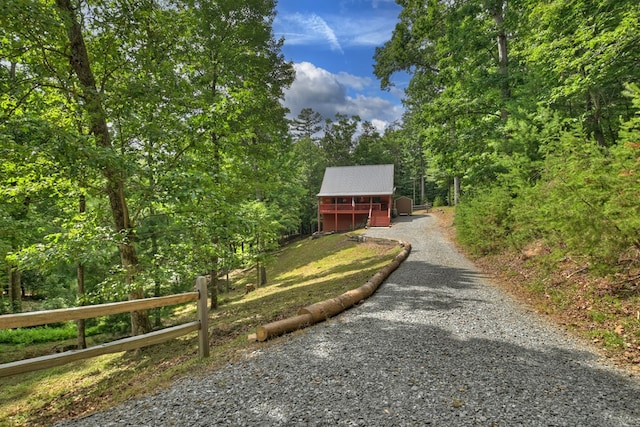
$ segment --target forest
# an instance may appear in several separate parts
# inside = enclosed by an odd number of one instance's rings
[[[292,64],[282,55],[283,40],[274,38],[275,0],[54,0],[7,0],[0,9],[0,154],[0,314],[22,312],[25,299],[37,299],[45,309],[169,294],[191,288],[195,276],[255,265],[261,283],[272,251],[286,237],[316,231],[316,196],[326,166],[394,163],[397,193],[436,205],[456,205],[457,238],[473,253],[488,254],[541,242],[556,255],[579,259],[599,274],[626,273],[625,288],[638,293],[640,241],[640,4],[630,0],[396,0],[403,7],[391,38],[376,50],[374,71],[384,89],[393,87],[395,73],[408,72],[412,79],[405,92],[403,121],[379,133],[373,125],[354,116],[323,117],[307,108],[291,119],[282,105],[283,93],[295,78]],[[136,335],[153,329],[147,313],[132,314],[130,332]],[[217,286],[211,286],[213,309],[217,303]]]
[[[397,129],[384,137],[369,123],[356,116],[323,117],[307,108],[292,121],[281,104],[284,90],[294,81],[293,67],[281,54],[282,41],[273,38],[274,1],[66,1],[10,0],[0,8],[0,153],[0,280],[2,287],[0,314],[36,309],[51,309],[170,294],[192,289],[195,276],[211,273],[215,280],[222,273],[239,267],[258,266],[260,284],[266,281],[264,264],[269,261],[271,251],[286,237],[317,231],[316,197],[326,165],[398,163],[402,153]],[[148,313],[133,313],[130,326],[112,325],[138,335],[153,329]],[[211,286],[211,307],[216,308],[218,286]]]
[[[499,0],[471,1],[401,0],[402,11],[391,39],[376,51],[375,71],[384,88],[392,84],[393,73],[405,70],[413,75],[404,100],[407,110],[402,127],[405,141],[415,140],[428,161],[428,167],[453,180],[458,238],[471,252],[489,254],[512,248],[522,248],[538,240],[562,257],[575,257],[597,272],[630,271],[637,273],[628,284],[637,292],[638,252],[640,248],[640,118],[637,111],[640,106],[640,43],[640,6],[634,1],[609,1]]]

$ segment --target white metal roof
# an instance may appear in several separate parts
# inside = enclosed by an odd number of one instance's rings
[[[386,164],[384,165],[368,165],[358,166],[330,167],[326,168],[321,188],[318,196],[365,196],[390,195],[394,193],[394,164]]]

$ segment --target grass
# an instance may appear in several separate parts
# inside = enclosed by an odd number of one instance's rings
[[[0,330],[0,349],[4,345],[22,347],[39,343],[49,343],[53,341],[59,341],[77,338],[77,328],[75,323],[70,322],[60,327],[20,328],[16,329]],[[87,327],[86,334],[87,337],[98,335],[98,327]],[[4,357],[0,357],[0,363],[5,363]]]
[[[180,377],[201,375],[256,348],[271,345],[267,343],[251,343],[246,338],[260,325],[295,314],[299,308],[340,294],[361,285],[400,252],[399,246],[352,242],[344,235],[336,234],[313,240],[307,239],[292,243],[279,251],[274,262],[267,268],[268,284],[244,296],[245,284],[255,283],[255,270],[232,275],[233,290],[220,295],[220,307],[210,314],[211,358],[204,360],[198,359],[197,334],[193,334],[133,352],[112,354],[89,359],[59,367],[0,379],[0,427],[15,426],[39,426],[109,408],[133,396],[140,396],[164,388]],[[4,345],[1,351],[12,349],[13,361],[42,354],[61,344],[43,343],[39,344]],[[194,304],[176,307],[167,325],[193,320],[196,314]]]
[[[620,350],[624,349],[624,339],[618,334],[610,330],[596,329],[588,332],[588,334],[594,343],[599,345],[606,350],[611,351]]]

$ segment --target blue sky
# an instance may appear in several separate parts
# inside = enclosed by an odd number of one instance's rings
[[[393,80],[398,86],[390,91],[382,91],[373,71],[375,48],[390,39],[401,8],[392,0],[278,0],[277,14],[274,24],[275,37],[285,37],[283,52],[286,58],[294,63],[297,79],[285,95],[285,104],[291,111],[292,116],[297,116],[301,108],[310,107],[327,118],[333,119],[336,113],[360,116],[362,120],[370,121],[381,131],[392,122],[400,120],[403,110],[401,102],[402,89],[407,83],[397,79]]]

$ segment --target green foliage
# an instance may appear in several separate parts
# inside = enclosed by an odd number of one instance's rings
[[[455,176],[462,179],[462,192],[472,192],[493,185],[506,175],[532,186],[539,177],[546,152],[542,148],[558,137],[559,132],[577,128],[580,134],[602,146],[616,146],[623,123],[633,115],[630,100],[622,95],[624,83],[638,81],[637,66],[640,8],[635,1],[602,2],[594,1],[568,2],[564,1],[536,2],[479,1],[449,2],[434,0],[404,0],[398,22],[390,40],[376,50],[374,71],[385,88],[393,86],[393,75],[397,72],[409,72],[412,77],[406,92],[403,128],[407,136],[405,147],[419,142],[429,157],[429,163],[449,179]]]
[[[3,295],[1,296],[0,297],[0,315],[7,314],[11,314],[12,312],[11,302],[8,298]]]
[[[640,250],[640,182],[636,173],[640,168],[640,128],[637,116],[622,124],[621,141],[610,147],[604,147],[595,140],[583,134],[579,128],[571,131],[558,131],[557,123],[550,119],[547,127],[539,127],[535,134],[549,133],[550,137],[542,139],[541,153],[544,159],[534,168],[522,169],[511,166],[511,172],[500,181],[500,185],[486,191],[477,191],[467,196],[459,207],[456,218],[460,239],[476,253],[489,253],[510,246],[520,249],[529,242],[541,239],[561,253],[588,259],[593,267],[608,271],[614,270],[623,259],[633,259],[629,252]],[[640,96],[637,87],[630,85],[627,91],[636,104]],[[533,180],[533,172],[540,175]]]
[[[0,344],[20,346],[25,346],[33,344],[67,340],[76,338],[77,334],[77,329],[75,323],[68,323],[61,326],[52,326],[28,328],[21,328],[0,330]],[[86,331],[87,336],[92,336],[98,333],[97,327],[89,327]]]
[[[320,141],[320,145],[324,151],[327,162],[327,166],[347,166],[353,164],[352,155],[356,143],[355,137],[360,119],[357,115],[349,117],[345,114],[337,113],[334,121],[326,118],[325,125],[325,131],[323,136]]]
[[[494,187],[484,191],[480,191],[471,198],[463,200],[456,210],[456,229],[461,242],[475,253],[480,254],[494,253],[503,249],[507,246],[507,239],[511,230],[510,211],[514,201],[512,195],[502,187]]]
[[[616,141],[621,119],[629,119],[628,100],[622,96],[623,84],[637,80],[637,64],[634,58],[638,52],[638,34],[640,14],[640,7],[637,2],[629,0],[610,2],[593,1],[567,2],[560,0],[547,2],[531,2],[526,5],[520,20],[525,36],[515,41],[517,53],[530,71],[539,78],[527,83],[537,84],[537,88],[527,87],[553,104],[557,111],[578,121],[582,132],[600,145],[613,145]],[[576,106],[583,107],[576,111]]]
[[[622,256],[632,247],[639,248],[637,235],[640,231],[638,216],[640,212],[637,176],[639,149],[634,142],[625,140],[610,149],[603,148],[594,141],[586,140],[578,135],[567,133],[557,143],[549,146],[542,178],[519,202],[513,216],[518,226],[529,228],[532,237],[543,237],[553,246],[562,248],[568,253],[586,256],[596,265],[614,267]]]
[[[640,182],[638,176],[640,152],[640,101],[637,63],[640,28],[640,6],[632,0],[613,2],[552,0],[544,2],[406,0],[391,39],[375,52],[375,72],[384,87],[391,87],[393,74],[401,70],[412,74],[406,97],[407,112],[403,121],[404,147],[419,147],[427,156],[435,179],[450,187],[453,176],[461,180],[464,197],[456,216],[460,239],[476,253],[491,253],[507,247],[522,248],[532,241],[543,240],[559,253],[584,257],[597,267],[612,270],[620,261],[636,259],[633,251],[640,251]]]
[[[11,232],[0,235],[1,278],[5,279],[8,266],[21,271],[25,288],[55,303],[68,305],[110,301],[190,290],[195,276],[208,272],[217,256],[220,268],[236,267],[249,260],[248,247],[259,239],[263,253],[271,248],[279,233],[296,229],[301,193],[292,159],[284,108],[280,102],[285,88],[293,81],[292,67],[281,54],[282,41],[275,40],[272,29],[275,12],[274,1],[192,1],[175,8],[172,4],[144,0],[136,2],[91,2],[90,7],[67,10],[63,2],[9,0],[0,15],[0,93],[0,227]],[[87,61],[68,60],[80,50],[71,47],[70,29],[79,29],[88,55]],[[79,265],[83,267],[85,296],[77,294]],[[121,319],[108,319],[115,329],[122,329]],[[240,216],[258,198],[260,206]],[[87,68],[80,71],[73,66],[81,63]],[[238,249],[246,243],[246,254]],[[26,21],[31,31],[23,31]]]

